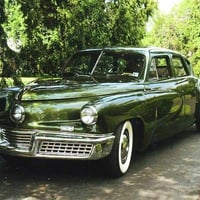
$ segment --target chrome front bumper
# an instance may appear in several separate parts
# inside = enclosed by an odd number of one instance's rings
[[[85,133],[85,134],[65,132],[59,132],[31,130],[17,130],[5,128],[0,128],[0,153],[16,156],[27,157],[35,157],[67,159],[77,159],[94,160],[102,158],[110,154],[114,141],[114,136],[112,133],[108,134],[91,134]]]

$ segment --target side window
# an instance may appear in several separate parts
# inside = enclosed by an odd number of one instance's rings
[[[174,69],[176,78],[177,77],[187,76],[188,74],[188,72],[187,72],[185,64],[180,56],[173,56],[172,58],[172,62]]]
[[[152,58],[149,71],[149,80],[161,80],[170,78],[171,76],[169,65],[169,57],[167,56],[156,56]]]

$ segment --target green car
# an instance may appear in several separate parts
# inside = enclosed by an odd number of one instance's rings
[[[79,51],[68,60],[63,68],[59,78],[39,79],[18,90],[12,90],[1,92],[0,97],[0,151],[2,155],[37,158],[93,160],[101,159],[105,162],[110,173],[115,176],[120,176],[128,172],[134,152],[144,150],[151,143],[165,138],[182,131],[195,123],[200,130],[199,115],[199,80],[193,74],[189,61],[179,53],[171,50],[159,48],[114,48],[90,49]]]

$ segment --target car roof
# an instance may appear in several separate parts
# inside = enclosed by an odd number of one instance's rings
[[[177,51],[165,48],[157,47],[106,47],[102,48],[90,48],[82,50],[81,49],[81,53],[83,51],[102,51],[102,50],[106,51],[110,51],[123,52],[123,51],[130,52],[137,52],[146,54],[149,53],[170,53],[182,55],[182,54]]]

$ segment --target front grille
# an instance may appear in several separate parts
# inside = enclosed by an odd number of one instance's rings
[[[40,144],[38,152],[38,154],[43,155],[50,155],[59,156],[74,157],[89,157],[92,152],[93,146],[93,144],[87,143],[81,143],[62,141],[42,141]]]
[[[10,146],[12,146],[19,149],[24,150],[29,150],[30,145],[32,136],[32,132],[28,132],[16,131],[15,132],[9,131],[4,131],[3,136],[6,141],[9,142]]]

